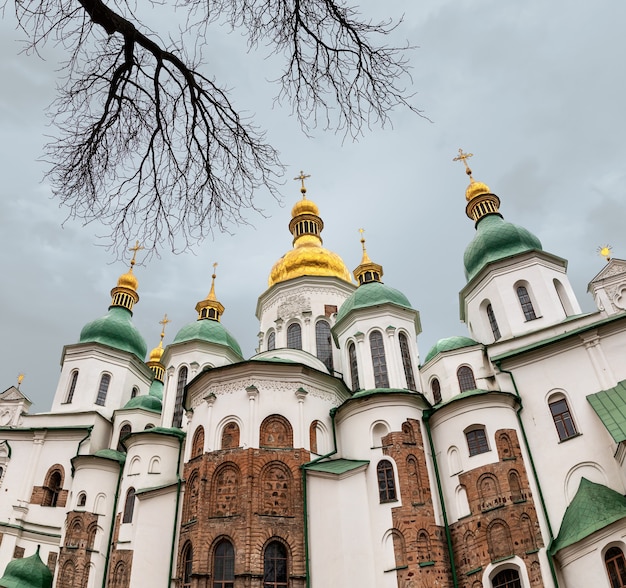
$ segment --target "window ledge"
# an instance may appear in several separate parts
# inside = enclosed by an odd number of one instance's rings
[[[564,439],[560,439],[559,442],[559,444],[564,443],[571,440],[582,436],[582,433],[577,433],[575,434],[570,436]]]
[[[465,575],[468,577],[475,574],[480,572],[483,569],[482,566],[480,566],[467,572],[466,573]]]
[[[506,556],[492,560],[491,561],[492,564],[501,563],[499,562],[505,561],[511,559],[515,557],[515,554],[511,554],[511,555]]]

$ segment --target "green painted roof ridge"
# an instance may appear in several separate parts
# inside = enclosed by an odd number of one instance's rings
[[[580,482],[577,492],[565,511],[558,534],[550,546],[551,555],[568,546],[572,545],[615,522],[626,517],[626,498],[616,491],[604,485],[593,482],[583,477]]]
[[[302,466],[307,470],[340,475],[347,472],[370,464],[370,460],[353,460],[340,458],[338,459],[321,462],[311,462]]]

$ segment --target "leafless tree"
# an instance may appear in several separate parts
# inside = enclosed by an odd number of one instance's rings
[[[364,21],[357,11],[336,0],[178,0],[175,7],[188,15],[181,40],[166,42],[141,22],[137,5],[125,0],[15,0],[15,11],[20,28],[27,34],[29,51],[36,52],[51,39],[69,52],[58,96],[50,111],[59,134],[47,147],[46,157],[51,163],[49,176],[55,194],[69,209],[69,216],[88,222],[98,220],[110,228],[109,240],[120,251],[137,236],[147,248],[155,249],[166,244],[174,250],[184,249],[217,228],[223,230],[232,223],[244,222],[241,209],[254,208],[254,197],[262,188],[275,196],[283,169],[276,150],[265,141],[265,133],[239,112],[225,89],[203,70],[202,50],[207,28],[220,22],[245,31],[251,50],[261,44],[286,61],[279,82],[278,101],[289,102],[305,133],[318,126],[337,130],[355,138],[370,124],[386,125],[390,111],[401,104],[419,114],[404,86],[410,82],[404,48],[378,45],[374,41],[389,34],[398,23]],[[148,6],[155,11],[167,2],[154,0]]]

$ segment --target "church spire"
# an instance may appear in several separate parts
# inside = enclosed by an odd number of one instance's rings
[[[136,257],[137,251],[145,249],[139,245],[139,241],[136,241],[136,245],[128,250],[133,251],[133,256],[130,263],[130,268],[128,272],[120,276],[116,286],[111,291],[112,300],[110,307],[122,307],[132,312],[132,307],[139,301],[139,296],[137,292],[138,282],[133,272],[133,268],[136,263]]]
[[[471,153],[465,153],[460,147],[458,156],[453,159],[453,161],[462,161],[465,167],[465,170],[470,179],[470,183],[466,189],[466,215],[477,223],[483,217],[490,214],[499,214],[500,199],[496,195],[491,193],[490,188],[484,183],[475,181],[472,175],[472,171],[466,160],[474,155]]]
[[[364,229],[360,228],[358,232],[362,235],[360,240],[362,247],[362,259],[360,265],[354,270],[353,274],[359,285],[371,282],[380,282],[383,274],[383,270],[382,266],[371,261],[367,252],[365,244]]]
[[[217,299],[215,293],[215,283],[216,275],[215,271],[218,264],[216,261],[213,265],[213,270],[211,288],[209,293],[205,299],[197,303],[195,309],[198,313],[198,320],[202,320],[206,319],[219,322],[225,308]]]
[[[157,347],[154,348],[150,353],[149,360],[146,364],[153,372],[155,375],[155,379],[163,383],[164,381],[165,366],[160,362],[164,351],[163,346],[163,341],[165,333],[165,326],[170,322],[166,313],[163,318],[159,323],[162,327],[160,335],[160,341]]]
[[[289,225],[289,229],[293,236],[293,247],[314,246],[322,245],[321,233],[323,229],[324,225],[319,213],[317,205],[306,197],[307,190],[305,184],[305,179],[309,178],[311,174],[305,174],[302,170],[299,175],[293,179],[301,182],[300,191],[302,195],[302,199],[296,203],[292,209],[292,219]]]

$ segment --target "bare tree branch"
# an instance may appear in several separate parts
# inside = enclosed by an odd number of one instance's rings
[[[200,71],[201,55],[197,64],[187,56],[181,47],[169,46],[139,22],[127,0],[16,0],[15,7],[19,25],[29,37],[28,49],[36,53],[51,38],[68,50],[65,75],[51,113],[60,135],[46,149],[52,165],[49,175],[55,195],[69,208],[69,216],[88,222],[96,220],[110,227],[109,241],[120,253],[129,241],[137,238],[154,251],[166,244],[174,250],[183,250],[217,229],[224,230],[232,223],[245,223],[241,210],[254,207],[254,197],[262,188],[277,197],[277,182],[283,170],[275,149],[265,141],[265,135],[236,109],[225,88]],[[247,32],[249,46],[268,43],[271,52],[286,58],[277,101],[287,100],[306,133],[320,123],[355,138],[372,124],[386,125],[391,109],[402,105],[419,114],[401,84],[410,82],[404,50],[408,49],[373,45],[370,37],[388,35],[395,26],[390,22],[374,24],[360,21],[356,11],[333,0],[179,0],[178,7],[189,11],[188,31],[201,31],[197,37],[200,44],[209,25],[220,19]]]

